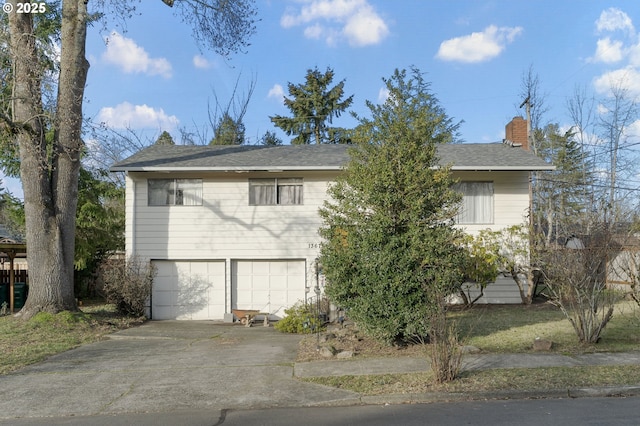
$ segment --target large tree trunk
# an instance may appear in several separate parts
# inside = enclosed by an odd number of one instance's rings
[[[81,137],[82,103],[88,65],[85,56],[87,14],[85,0],[68,0],[63,2],[60,68],[56,114],[49,124],[45,124],[40,91],[41,72],[33,32],[32,15],[9,13],[12,55],[14,63],[14,122],[21,128],[16,137],[20,147],[21,172],[24,194],[30,285],[28,299],[20,314],[23,318],[28,318],[41,311],[54,312],[65,310],[76,310],[73,279],[74,263],[75,216],[76,212],[80,155],[83,145]]]

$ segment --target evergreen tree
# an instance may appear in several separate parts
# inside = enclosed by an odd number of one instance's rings
[[[466,257],[461,245],[461,232],[453,227],[453,219],[461,196],[453,190],[449,167],[437,167],[436,145],[453,140],[458,127],[444,112],[417,70],[413,69],[410,77],[403,71],[397,71],[389,80],[383,79],[390,94],[383,106],[367,102],[373,119],[362,119],[354,137],[358,145],[351,150],[351,159],[345,171],[329,189],[330,200],[319,210],[324,222],[319,232],[323,238],[320,258],[328,283],[326,292],[333,302],[349,311],[350,317],[372,335],[387,342],[423,337],[432,332],[432,319],[444,312],[444,297],[458,291],[463,280]]]
[[[244,143],[245,137],[245,129],[244,125],[241,121],[235,120],[226,112],[220,119],[217,126],[214,130],[214,136],[208,145],[240,145]]]
[[[274,133],[276,132],[266,131],[262,138],[261,137],[260,142],[262,145],[273,146],[281,145],[283,144],[281,139],[277,137],[278,136]]]
[[[543,234],[547,243],[554,241],[559,237],[568,237],[587,211],[592,201],[590,197],[592,178],[592,166],[591,161],[586,159],[579,145],[575,139],[573,129],[562,133],[557,124],[549,124],[543,129],[537,129],[535,133],[538,144],[538,155],[556,167],[555,171],[537,172],[533,195],[534,211],[534,223],[538,224],[539,229]]]
[[[175,143],[171,135],[167,131],[163,131],[154,144],[157,145],[175,145]]]
[[[336,129],[330,126],[334,117],[338,117],[353,103],[353,95],[343,100],[345,79],[334,86],[329,88],[335,75],[331,68],[327,68],[326,73],[321,73],[317,68],[307,70],[306,80],[305,84],[295,85],[289,82],[288,89],[290,97],[284,99],[285,106],[292,112],[292,117],[277,116],[269,117],[275,126],[285,131],[287,135],[294,136],[291,144],[301,144],[340,143],[346,140],[342,138],[336,138]]]

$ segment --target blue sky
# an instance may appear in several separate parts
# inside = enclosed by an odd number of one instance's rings
[[[334,69],[337,82],[345,78],[345,93],[355,97],[351,110],[367,115],[365,100],[377,102],[383,94],[381,78],[391,76],[395,68],[418,67],[449,115],[464,122],[460,129],[464,142],[496,142],[504,138],[504,126],[513,116],[524,114],[520,106],[523,74],[532,66],[539,79],[549,110],[545,118],[562,126],[570,126],[566,102],[576,86],[583,86],[596,95],[604,95],[611,79],[625,77],[634,96],[640,96],[640,40],[636,26],[640,25],[640,7],[637,0],[603,1],[559,0],[520,1],[444,0],[258,0],[258,28],[247,51],[226,60],[211,52],[201,52],[191,36],[191,29],[159,0],[144,0],[139,7],[140,15],[126,21],[126,28],[113,25],[105,30],[90,28],[86,53],[91,64],[85,96],[85,116],[116,129],[129,128],[152,140],[165,129],[179,141],[180,129],[212,135],[208,122],[207,104],[215,105],[215,95],[222,104],[228,102],[239,77],[238,94],[244,94],[253,78],[256,86],[244,121],[249,142],[254,143],[267,131],[276,131],[268,116],[290,114],[281,101],[288,83],[303,83],[307,68]],[[347,113],[333,124],[348,127],[355,124]],[[279,134],[286,144],[289,137]]]

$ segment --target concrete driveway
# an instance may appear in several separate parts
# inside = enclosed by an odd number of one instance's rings
[[[301,382],[294,379],[293,370],[299,336],[283,334],[259,324],[250,328],[239,325],[200,321],[152,321],[138,327],[116,333],[108,340],[84,346],[52,357],[43,362],[5,376],[0,376],[0,418],[82,416],[86,415],[233,408],[256,408],[280,406],[298,406],[340,403],[359,396],[355,393]]]

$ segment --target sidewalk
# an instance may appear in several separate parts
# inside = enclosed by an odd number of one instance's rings
[[[452,394],[436,392],[424,393],[391,394],[374,396],[361,396],[359,402],[365,404],[424,403],[430,402],[495,399],[559,398],[629,396],[640,396],[640,383],[634,386],[620,386],[556,389],[535,389],[520,391],[509,390]],[[495,369],[560,367],[618,365],[626,365],[640,368],[640,351],[617,353],[596,353],[571,356],[559,354],[482,354],[464,355],[462,371]],[[418,373],[430,370],[429,361],[425,358],[401,358],[369,358],[344,360],[319,361],[296,363],[294,367],[294,375],[300,378],[353,375]]]
[[[559,354],[479,354],[465,355],[462,368],[467,371],[489,369],[584,366],[593,365],[632,365],[640,367],[640,351],[635,352],[613,353],[596,353],[571,356]],[[397,357],[398,358],[357,358],[346,360],[333,360],[296,363],[294,367],[294,373],[296,377],[344,376],[342,375],[393,374],[417,372],[424,372],[429,370],[429,361],[425,358],[419,358]]]

